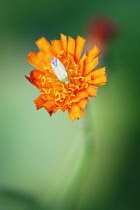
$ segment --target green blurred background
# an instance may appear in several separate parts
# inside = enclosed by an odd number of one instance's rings
[[[52,1],[48,0],[35,1],[27,0],[21,1],[11,0],[1,0],[0,7],[0,37],[1,35],[0,54],[0,91],[1,95],[0,110],[0,210],[85,210],[89,209],[98,210],[140,210],[140,160],[139,153],[140,149],[139,132],[139,84],[140,72],[139,68],[140,34],[140,1],[136,0],[131,1],[125,0],[114,1],[110,0],[103,1],[57,0]],[[98,96],[90,100],[89,106],[92,125],[92,137],[93,142],[87,142],[88,132],[85,136],[84,120],[80,119],[73,122],[70,121],[67,114],[60,111],[50,118],[47,112],[43,110],[36,111],[33,101],[39,95],[38,90],[27,81],[23,76],[28,74],[34,68],[27,63],[25,59],[30,50],[38,51],[34,42],[44,35],[48,40],[58,39],[60,32],[75,38],[78,35],[85,36],[86,32],[86,25],[90,17],[96,15],[101,16],[105,16],[116,21],[119,27],[119,33],[117,38],[112,41],[108,47],[108,54],[102,65],[107,65],[108,82],[107,85],[99,88]]]

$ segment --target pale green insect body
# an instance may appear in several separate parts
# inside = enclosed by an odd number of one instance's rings
[[[52,58],[51,56],[51,63],[52,69],[54,73],[60,81],[66,84],[69,84],[70,82],[68,79],[68,74],[64,66],[60,60],[53,56]]]

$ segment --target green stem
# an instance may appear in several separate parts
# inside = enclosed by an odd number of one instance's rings
[[[87,115],[86,118],[83,119],[84,127],[83,129],[84,133],[85,146],[84,147],[84,153],[81,164],[79,168],[78,172],[71,186],[71,188],[67,196],[66,201],[67,209],[72,209],[72,210],[76,209],[77,210],[78,208],[78,204],[85,185],[87,185],[86,184],[88,177],[89,174],[92,167],[94,156],[94,149],[95,149],[94,145],[94,141],[93,124],[92,115],[91,111],[90,106],[88,106],[86,111]]]

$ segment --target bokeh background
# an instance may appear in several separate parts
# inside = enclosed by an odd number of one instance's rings
[[[1,0],[0,5],[0,89],[1,96],[0,105],[0,210],[91,210],[136,210],[140,209],[140,161],[139,153],[140,149],[139,132],[139,115],[140,111],[139,104],[140,100],[139,95],[140,71],[139,67],[140,53],[140,1],[136,0],[131,1],[125,0],[111,1],[113,0],[100,1],[86,0],[58,0],[42,0],[38,1],[26,0],[22,0],[18,1],[14,0]],[[43,110],[36,111],[33,101],[39,95],[38,90],[27,81],[24,76],[29,74],[33,67],[27,63],[25,59],[30,50],[37,52],[38,50],[34,42],[44,35],[48,40],[59,39],[59,34],[62,33],[76,38],[77,34],[89,39],[89,34],[88,28],[89,21],[97,16],[107,18],[115,23],[117,27],[116,36],[106,42],[106,47],[103,46],[103,55],[100,61],[101,66],[107,66],[108,81],[107,85],[99,88],[97,97],[90,100],[89,106],[90,114],[87,113],[87,118],[78,120],[71,122],[68,117],[67,113],[58,112],[50,118],[47,112]],[[90,133],[85,128],[89,115],[91,124]]]

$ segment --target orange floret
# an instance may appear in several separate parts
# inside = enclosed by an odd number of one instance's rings
[[[30,77],[26,76],[27,80],[29,81],[39,89],[42,94],[34,101],[37,109],[44,107],[48,112],[50,116],[54,113],[60,108],[63,112],[67,110],[71,120],[78,119],[83,116],[85,116],[84,110],[86,105],[89,102],[88,97],[95,97],[98,89],[96,86],[105,85],[106,83],[106,78],[105,67],[97,69],[93,69],[98,65],[98,57],[100,52],[96,46],[91,50],[87,52],[81,57],[83,51],[84,45],[86,40],[79,36],[75,40],[69,36],[68,39],[65,35],[61,34],[61,40],[52,40],[50,44],[44,37],[40,38],[36,43],[40,51],[37,53],[31,51],[27,57],[27,61],[37,69],[30,72]],[[52,57],[59,60],[63,66],[63,67],[66,72],[67,77],[61,80],[57,76],[57,75],[52,67],[51,62]],[[59,71],[59,67],[58,70],[58,74],[62,74]]]

